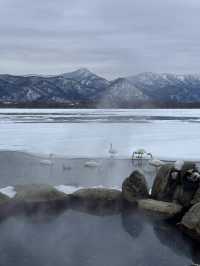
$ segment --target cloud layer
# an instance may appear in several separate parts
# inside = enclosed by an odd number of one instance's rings
[[[19,74],[36,73],[51,74],[67,72],[80,67],[86,67],[108,78],[127,75],[145,71],[188,73],[198,73],[200,69],[200,36],[199,32],[200,20],[200,0],[194,0],[83,0],[59,0],[55,1],[49,0],[0,0],[0,73],[10,73]]]

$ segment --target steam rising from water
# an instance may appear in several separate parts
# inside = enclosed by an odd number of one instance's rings
[[[195,256],[196,249],[182,237],[180,233],[175,230],[173,231],[170,226],[162,223],[150,221],[137,213],[100,217],[84,213],[70,211],[66,211],[58,216],[46,216],[41,214],[36,217],[15,217],[2,221],[0,225],[0,247],[0,264],[8,266],[27,266],[25,265],[34,266],[50,266],[57,265],[62,266],[66,265],[75,266],[94,266],[111,265],[124,266],[137,265],[146,266],[147,264],[151,266],[160,265],[190,265],[192,261],[198,262],[198,251]]]

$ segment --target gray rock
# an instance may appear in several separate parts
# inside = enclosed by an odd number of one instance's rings
[[[42,184],[40,185],[37,184],[33,185],[19,185],[15,186],[16,194],[14,198],[14,200],[30,202],[36,202],[49,201],[53,201],[65,198],[67,198],[67,195],[57,190],[53,187],[49,185]]]
[[[191,205],[196,205],[194,204],[200,203],[200,186],[198,186],[197,190],[194,195],[193,199],[191,201]]]
[[[27,211],[33,212],[42,210],[43,211],[49,210],[50,211],[58,210],[67,207],[70,202],[70,197],[67,195],[57,190],[53,187],[49,185],[17,185],[19,186],[15,186],[16,193],[15,197],[11,200],[12,209],[22,210]]]
[[[191,206],[192,201],[195,191],[191,190],[189,190],[185,189],[182,185],[177,185],[177,186],[174,192],[173,197],[173,201],[176,202],[177,202],[183,206],[187,208]]]
[[[10,200],[10,198],[2,193],[0,193],[0,207],[9,202]]]
[[[182,229],[182,230],[193,238],[200,241],[200,203],[198,203],[196,204],[190,208],[188,212],[186,213],[182,219],[180,224],[179,225]]]
[[[142,199],[150,197],[149,196],[147,183],[144,175],[137,170],[136,170],[127,178],[124,181],[122,185],[122,195],[125,200],[131,203],[133,203],[137,202],[138,199]]]
[[[175,190],[175,187],[170,186],[170,174],[173,169],[173,164],[168,164],[161,166],[157,174],[153,184],[151,195],[153,199],[164,201],[172,201],[173,197],[173,194]]]
[[[121,191],[119,191],[114,189],[98,188],[88,188],[84,189],[81,189],[77,191],[71,195],[71,208],[85,212],[86,212],[98,215],[113,214],[120,212],[122,208],[122,198]]]
[[[2,193],[0,193],[0,217],[3,217],[8,215],[9,209],[9,204],[11,200],[10,198]]]
[[[177,173],[177,178],[173,178],[174,171],[174,165],[172,164],[167,164],[161,167],[159,170],[154,182],[152,189],[152,193],[151,195],[153,199],[170,202],[175,202],[185,207],[189,207],[195,194],[198,187],[197,188],[197,183],[186,179],[186,175],[187,171],[191,169],[196,170],[196,166],[195,163],[191,162],[185,162],[180,172],[181,173]]]
[[[162,218],[172,218],[179,214],[182,210],[182,206],[178,204],[160,201],[149,199],[141,199],[143,200],[138,200],[138,207],[143,210],[149,212]]]

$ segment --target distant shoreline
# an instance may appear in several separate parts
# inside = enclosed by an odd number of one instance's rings
[[[61,103],[51,102],[47,103],[43,102],[22,102],[20,103],[0,103],[0,108],[32,108],[39,109],[37,108],[43,109],[47,108],[64,109],[62,108],[71,109],[199,109],[200,107],[200,102],[192,103],[187,103],[167,102],[160,103],[156,102],[141,102],[117,104],[118,103],[111,105],[99,105],[96,103],[81,102],[79,103]]]

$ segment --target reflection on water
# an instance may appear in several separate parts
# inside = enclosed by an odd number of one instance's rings
[[[29,217],[21,216],[9,218],[1,222],[0,227],[0,265],[14,266],[56,266],[54,265],[62,266],[66,265],[75,266],[95,266],[110,265],[125,266],[138,265],[142,266],[169,265],[191,265],[192,262],[199,263],[199,251],[193,244],[182,236],[180,232],[166,224],[151,220],[136,212],[129,212],[118,215],[108,216],[95,216],[81,212],[68,210],[54,216],[46,216],[41,214],[36,217]]]

